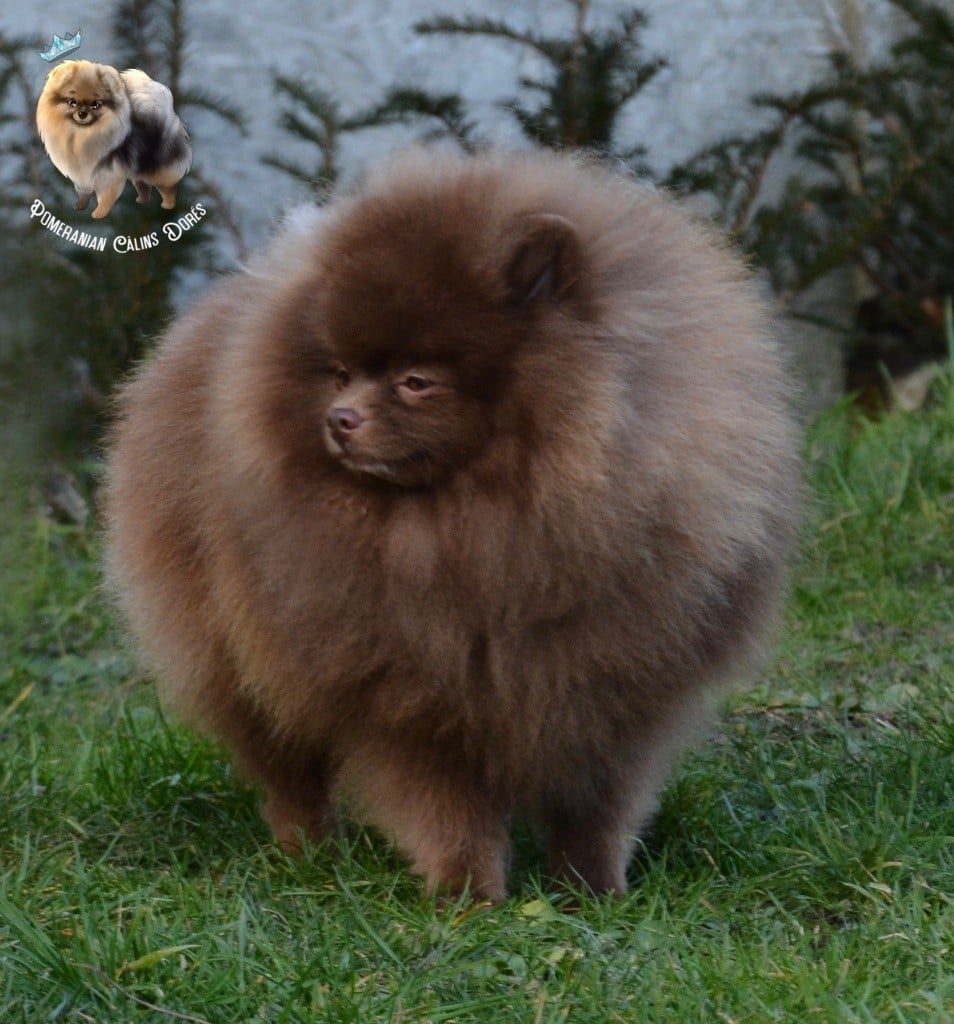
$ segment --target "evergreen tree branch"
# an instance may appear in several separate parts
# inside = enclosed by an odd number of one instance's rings
[[[531,33],[515,30],[505,23],[491,19],[473,17],[462,20],[446,17],[439,17],[431,20],[421,21],[414,24],[414,31],[420,34],[456,34],[486,36],[505,39],[522,44],[537,51],[546,57],[552,58],[554,41]]]
[[[190,108],[205,110],[214,114],[237,130],[245,137],[248,133],[247,120],[245,115],[238,106],[200,87],[188,86],[181,89],[176,95],[177,106],[184,112]]]

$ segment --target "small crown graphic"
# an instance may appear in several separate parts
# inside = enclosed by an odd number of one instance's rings
[[[48,50],[39,52],[39,57],[48,62],[52,62],[74,51],[80,47],[82,40],[81,29],[77,29],[73,35],[66,34],[63,38],[54,33],[52,44]]]

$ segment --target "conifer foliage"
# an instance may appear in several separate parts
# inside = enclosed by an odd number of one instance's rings
[[[309,186],[319,199],[337,180],[340,172],[339,159],[340,137],[345,126],[338,103],[334,98],[302,76],[273,74],[273,87],[284,107],[279,123],[285,131],[310,147],[315,153],[314,164],[304,164],[299,160],[282,154],[270,153],[261,158],[264,163]]]
[[[534,106],[514,98],[505,103],[527,137],[537,143],[556,149],[583,147],[604,153],[613,153],[633,161],[645,153],[644,147],[633,147],[621,154],[616,147],[619,119],[626,107],[666,64],[665,58],[643,56],[640,34],[648,19],[639,8],[622,14],[614,27],[602,30],[588,28],[589,0],[570,0],[576,12],[573,33],[566,38],[515,29],[506,22],[480,18],[456,19],[448,16],[420,22],[415,27],[419,33],[480,36],[518,44],[538,54],[543,72],[539,77],[523,76],[519,82],[524,91],[539,98]]]
[[[460,19],[444,16],[416,23],[413,29],[419,34],[481,37],[521,47],[535,55],[541,72],[518,79],[526,99],[513,98],[502,103],[529,141],[552,148],[587,148],[622,160],[641,173],[647,173],[642,145],[619,146],[620,121],[629,104],[666,64],[664,57],[644,57],[640,35],[648,20],[642,11],[634,8],[620,15],[614,25],[600,30],[589,27],[590,0],[568,0],[574,26],[566,37],[519,29],[504,21],[475,17]],[[266,157],[266,162],[319,188],[337,177],[337,141],[341,133],[395,124],[425,125],[424,140],[451,138],[467,152],[484,145],[466,101],[459,95],[403,85],[391,87],[380,102],[345,119],[332,99],[301,77],[275,76],[275,90],[290,104],[281,122],[294,137],[318,148],[314,167],[291,163],[284,158]]]
[[[867,283],[845,351],[850,374],[879,363],[898,373],[925,359],[945,355],[942,307],[954,290],[954,119],[954,18],[942,6],[922,0],[888,0],[906,15],[907,28],[885,61],[861,70],[843,53],[833,53],[826,79],[799,93],[756,96],[754,105],[775,115],[768,127],[753,134],[731,138],[704,150],[672,173],[668,183],[684,191],[707,192],[716,198],[724,223],[766,270],[782,299],[791,299],[836,269],[854,268]],[[763,187],[770,161],[787,146],[792,147],[796,172],[788,176],[777,198],[766,198]]]

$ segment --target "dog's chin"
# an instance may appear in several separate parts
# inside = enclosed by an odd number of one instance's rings
[[[393,483],[402,483],[400,471],[390,464],[382,462],[358,461],[345,456],[338,457],[339,464],[352,473],[373,477]]]
[[[422,456],[413,456],[385,461],[376,457],[339,448],[334,442],[329,442],[329,451],[340,466],[355,476],[377,479],[399,487],[410,488],[420,487],[434,482],[435,472],[430,460]]]

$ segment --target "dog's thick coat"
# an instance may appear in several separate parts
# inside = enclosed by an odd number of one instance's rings
[[[622,891],[634,838],[648,821],[671,762],[705,717],[708,693],[747,672],[769,637],[779,602],[798,504],[797,440],[764,307],[740,262],[667,198],[593,163],[543,153],[462,158],[427,150],[406,155],[321,212],[306,230],[288,231],[259,267],[228,280],[170,331],[123,395],[107,467],[108,575],[163,695],[180,716],[223,740],[238,761],[267,791],[266,817],[284,844],[294,846],[299,828],[321,840],[337,807],[389,834],[431,886],[497,899],[505,893],[509,819],[516,813],[545,832],[551,872],[599,891]]]

